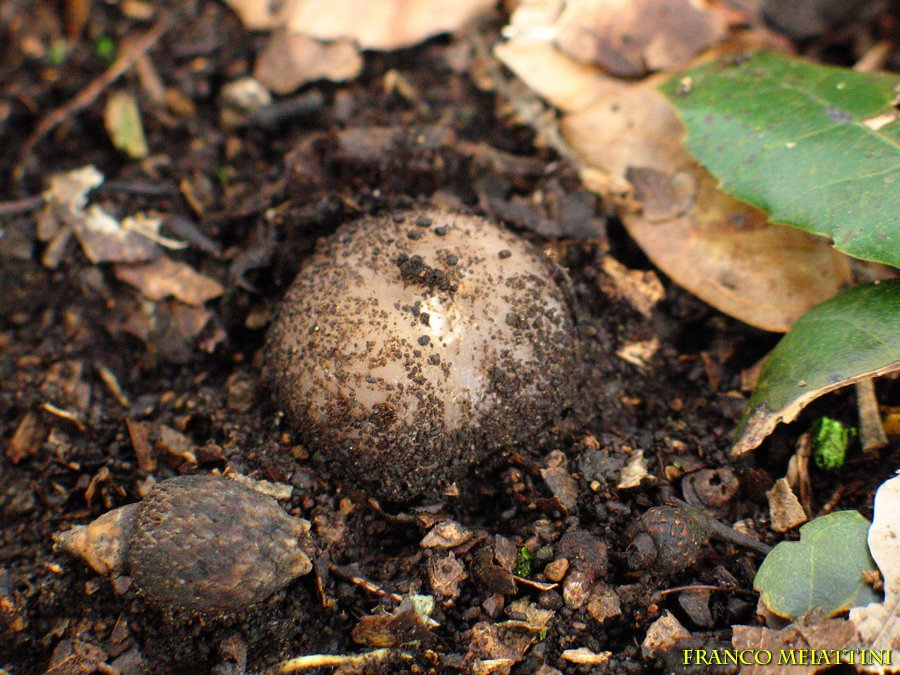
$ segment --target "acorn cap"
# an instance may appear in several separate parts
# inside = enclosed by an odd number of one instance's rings
[[[265,598],[311,570],[312,565],[301,545],[308,542],[309,522],[286,515],[274,499],[228,479],[210,476],[181,476],[157,484],[141,503],[136,515],[130,541],[129,566],[136,588],[149,604],[166,611],[183,610],[198,614],[222,614],[238,611]]]

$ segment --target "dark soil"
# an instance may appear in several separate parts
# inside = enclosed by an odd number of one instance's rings
[[[712,484],[737,478],[739,489],[714,508],[723,523],[743,520],[765,542],[781,540],[769,527],[765,492],[784,471],[798,436],[823,412],[855,425],[854,398],[846,392],[824,398],[755,452],[736,461],[728,456],[730,441],[745,402],[740,376],[776,343],[778,336],[756,331],[712,310],[664,279],[666,297],[647,318],[620,297],[599,263],[608,253],[634,269],[653,269],[601,203],[581,187],[572,168],[535,142],[534,131],[499,113],[498,96],[472,83],[479,59],[459,46],[496,39],[503,17],[478,27],[478,34],[436,39],[408,51],[367,55],[365,73],[349,84],[308,86],[254,125],[233,131],[220,124],[221,85],[249,73],[265,36],[251,34],[218,2],[194,0],[156,9],[174,19],[150,54],[165,84],[193,103],[194,110],[178,115],[149,100],[132,71],[118,83],[139,100],[152,158],[134,162],[112,147],[102,122],[103,98],[68,118],[23,158],[21,148],[43,115],[74,97],[109,65],[94,52],[101,37],[118,43],[150,25],[124,16],[115,4],[97,2],[62,62],[54,66],[48,47],[65,34],[57,3],[8,0],[0,4],[0,216],[0,433],[5,449],[19,430],[30,438],[25,455],[0,454],[0,667],[13,672],[93,672],[97,663],[114,664],[125,672],[226,672],[257,671],[302,654],[349,654],[370,649],[354,640],[359,619],[397,604],[351,580],[359,576],[388,594],[431,594],[430,561],[448,553],[419,545],[431,525],[451,517],[476,534],[453,552],[469,574],[456,597],[438,597],[432,617],[439,625],[399,650],[408,656],[378,667],[387,672],[467,672],[473,668],[475,638],[509,617],[509,603],[522,596],[555,615],[512,672],[533,673],[543,664],[568,672],[590,672],[559,658],[566,648],[610,651],[609,672],[642,672],[663,667],[642,657],[640,645],[649,625],[667,609],[708,644],[730,644],[730,626],[755,623],[757,555],[718,543],[707,545],[698,565],[677,575],[628,569],[629,527],[650,507],[684,494],[684,477],[704,468],[718,470]],[[342,222],[426,203],[487,215],[542,247],[567,271],[581,348],[579,405],[525,446],[458,481],[453,497],[409,504],[378,504],[367,491],[330,473],[324,460],[301,445],[260,382],[265,329],[306,255]],[[167,616],[147,606],[132,588],[116,587],[53,547],[53,534],[140,499],[155,479],[228,470],[293,486],[286,510],[311,521],[321,556],[317,570],[243,613],[221,617]],[[189,328],[183,305],[173,299],[151,302],[117,277],[111,264],[92,264],[73,240],[56,268],[46,267],[29,199],[45,190],[52,175],[93,163],[108,179],[92,197],[118,216],[149,210],[164,216],[163,235],[191,242],[186,250],[164,252],[223,284],[225,294],[205,305],[212,314],[199,332]],[[568,608],[560,592],[509,581],[511,568],[523,548],[535,555],[529,578],[539,582],[566,532],[607,545],[602,579],[620,600],[621,614],[599,622],[585,606]],[[897,439],[875,459],[854,454],[841,473],[813,472],[813,510],[855,508],[870,516],[873,492],[900,463]],[[709,600],[711,623],[696,625],[669,589],[691,584],[716,586]],[[634,366],[615,354],[622,346],[656,337],[661,344],[645,367]],[[650,473],[637,488],[618,489],[621,469],[641,450]],[[155,449],[153,470],[139,458],[126,421],[145,424]],[[188,439],[194,462],[160,440],[164,426]],[[405,78],[414,94],[405,96],[383,85],[391,70]],[[896,403],[900,397],[896,380],[878,383],[879,400]],[[127,400],[115,392],[106,373],[114,374]]]

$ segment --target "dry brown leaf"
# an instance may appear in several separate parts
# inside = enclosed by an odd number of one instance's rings
[[[276,3],[265,0],[224,0],[240,17],[247,28],[276,30],[257,64],[254,76],[276,93],[287,93],[307,82],[319,79],[341,81],[353,78],[360,72],[363,62],[359,50],[393,50],[412,46],[435,35],[455,31],[474,18],[491,10],[495,6],[493,0],[345,0],[335,3],[324,3],[313,0],[286,0]]]
[[[738,650],[751,650],[758,654],[764,654],[767,650],[772,656],[771,663],[764,665],[754,664],[752,655],[750,663],[742,666],[741,673],[745,675],[766,675],[787,672],[798,675],[808,675],[823,670],[828,664],[812,665],[789,664],[782,661],[782,654],[786,654],[788,658],[805,655],[805,662],[809,664],[810,652],[830,654],[845,648],[852,648],[854,637],[853,626],[843,619],[832,619],[812,626],[793,624],[781,630],[773,630],[765,627],[735,626],[732,641],[734,648]]]
[[[637,450],[626,466],[621,471],[619,477],[619,481],[616,487],[619,489],[631,489],[639,486],[643,479],[648,476],[648,468],[646,460],[641,450]]]
[[[57,644],[53,652],[50,663],[44,671],[45,675],[86,675],[90,673],[109,671],[109,666],[105,663],[109,655],[101,648],[86,642],[79,640],[64,639]]]
[[[45,440],[49,432],[37,413],[29,411],[21,420],[7,446],[5,453],[10,462],[16,464],[24,459],[37,453]]]
[[[434,600],[429,596],[414,595],[405,597],[397,609],[389,614],[377,614],[362,617],[354,628],[351,635],[354,642],[368,646],[383,647],[394,647],[411,642],[429,642],[434,638],[429,629],[437,624],[428,617],[434,606]]]
[[[446,520],[439,523],[427,533],[422,540],[420,545],[424,548],[437,548],[446,549],[461,545],[473,538],[474,532],[468,528],[453,520]]]
[[[639,82],[623,82],[580,64],[555,49],[535,25],[517,25],[513,16],[513,40],[497,48],[495,54],[532,89],[566,112],[560,126],[588,188],[619,205],[626,228],[652,261],[673,280],[714,307],[749,324],[771,331],[786,331],[794,319],[813,306],[838,293],[851,279],[847,258],[833,250],[826,240],[791,228],[769,224],[765,214],[720,192],[714,179],[696,163],[680,143],[684,131],[672,107],[656,89],[665,76],[650,77]]]
[[[87,257],[95,264],[103,262],[136,262],[152,259],[159,254],[159,249],[155,242],[135,231],[128,230],[116,219],[99,206],[93,203],[86,211],[81,212],[71,220],[76,235]]]
[[[647,270],[629,269],[611,256],[607,255],[603,257],[602,268],[611,279],[615,288],[611,290],[616,294],[625,298],[634,308],[647,318],[651,317],[653,309],[665,296],[665,290],[657,275],[653,271]]]
[[[428,572],[430,585],[433,593],[439,597],[454,599],[460,595],[459,585],[468,577],[463,564],[450,553],[443,557],[433,556],[428,563]]]
[[[102,262],[134,262],[152,259],[160,253],[157,243],[176,248],[182,244],[158,235],[160,220],[139,214],[125,218],[121,223],[96,203],[88,207],[88,193],[103,183],[104,177],[95,167],[89,165],[72,171],[54,175],[47,190],[43,194],[46,204],[37,216],[38,236],[41,241],[50,241],[43,259],[45,265],[55,267],[62,259],[69,234],[74,232],[88,258],[95,264]]]
[[[726,195],[717,189],[711,176],[698,167],[696,176],[701,180],[697,198],[689,210],[666,220],[655,221],[645,213],[623,214],[623,221],[629,233],[652,261],[676,282],[715,308],[758,328],[784,333],[794,320],[814,306],[837,294],[850,283],[850,270],[847,258],[830,247],[827,240],[796,229],[769,223],[764,213]]]
[[[200,305],[223,294],[224,289],[220,283],[213,279],[199,273],[185,263],[173,261],[165,256],[152,262],[134,265],[117,265],[114,271],[116,278],[137,287],[144,296],[152,300],[162,300],[169,295],[189,305]]]
[[[340,40],[332,42],[323,42],[298,33],[290,33],[280,30],[273,33],[263,53],[258,58],[253,76],[273,92],[280,94],[289,93],[306,83],[322,79],[339,82],[351,79],[358,75],[363,65],[363,60],[356,46],[350,40]]]
[[[647,340],[625,342],[616,352],[617,356],[627,362],[637,367],[642,368],[646,367],[659,349],[660,345],[659,338],[655,336]]]
[[[673,69],[682,66],[704,49],[724,38],[726,26],[721,16],[708,10],[700,3],[689,0],[580,0],[567,2],[559,21],[560,25],[556,43],[561,51],[582,63],[592,63],[598,65],[611,74],[623,77],[633,77],[643,75],[650,71]]]
[[[778,479],[772,488],[766,494],[769,506],[771,526],[775,532],[783,533],[807,522],[808,518],[798,499],[785,478]]]
[[[414,45],[434,35],[454,31],[473,18],[491,10],[495,3],[491,0],[345,0],[335,3],[325,3],[314,0],[288,0],[282,3],[273,3],[268,0],[226,0],[227,4],[238,13],[245,25],[252,29],[272,29],[282,27],[290,33],[301,33],[321,41],[354,40],[362,49],[393,50]]]

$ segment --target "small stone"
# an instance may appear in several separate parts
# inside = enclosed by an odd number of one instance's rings
[[[429,531],[419,544],[424,548],[437,548],[446,549],[456,547],[469,541],[474,536],[473,532],[456,521],[450,520],[445,520],[438,524]]]
[[[505,602],[504,596],[497,594],[487,597],[482,603],[482,607],[489,616],[495,619],[499,617],[503,609]]]
[[[677,619],[670,611],[666,612],[650,626],[641,647],[641,652],[645,658],[653,658],[675,646],[677,639],[690,637],[690,633]]]
[[[544,569],[544,574],[549,581],[554,582],[561,582],[569,568],[569,561],[565,558],[560,558],[548,564]]]
[[[594,620],[601,624],[622,614],[620,599],[613,589],[605,584],[600,583],[595,586],[591,595],[587,602],[586,608],[588,612]]]
[[[252,409],[256,399],[255,384],[253,379],[245,372],[238,371],[229,376],[226,381],[227,401],[226,405],[230,411],[240,413],[245,413]]]
[[[583,571],[573,570],[566,577],[563,586],[563,599],[565,604],[569,609],[576,610],[581,608],[585,603],[590,595],[593,584],[593,576]]]

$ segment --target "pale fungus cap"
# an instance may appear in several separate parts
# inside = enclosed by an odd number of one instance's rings
[[[344,473],[370,484],[383,496],[403,498],[442,486],[459,477],[469,465],[512,446],[551,421],[567,401],[574,351],[570,310],[541,253],[515,235],[481,218],[432,210],[419,210],[363,220],[343,226],[307,260],[286,296],[279,317],[271,328],[266,352],[267,375],[280,402],[309,448],[337,461]]]

